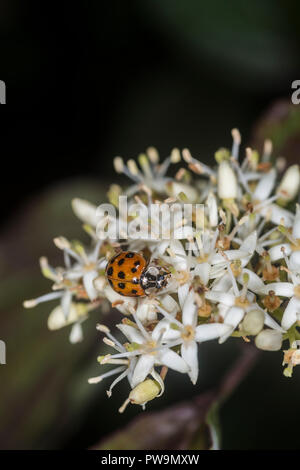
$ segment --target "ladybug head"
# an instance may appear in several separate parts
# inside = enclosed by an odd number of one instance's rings
[[[155,264],[149,264],[145,269],[141,277],[140,283],[146,294],[154,293],[166,286],[168,282],[170,276],[170,272],[164,268]]]

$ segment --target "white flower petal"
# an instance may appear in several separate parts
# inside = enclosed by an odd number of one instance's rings
[[[177,315],[175,314],[180,310],[178,305],[174,298],[170,295],[169,294],[165,294],[160,297],[160,302],[162,306],[165,310],[171,314]]]
[[[144,324],[149,322],[154,321],[157,319],[157,314],[155,308],[155,306],[151,303],[149,303],[148,299],[140,299],[136,313],[137,316],[140,321]]]
[[[229,326],[231,327],[231,331],[229,331],[220,337],[219,343],[221,344],[221,343],[225,342],[234,330],[239,324],[242,320],[244,316],[245,313],[243,309],[238,307],[232,307],[227,313],[225,316],[224,323]]]
[[[211,324],[206,324],[200,325],[196,327],[196,333],[195,338],[197,342],[202,342],[215,339],[227,333],[232,330],[232,327],[223,323],[209,323]]]
[[[157,355],[157,360],[159,364],[164,365],[172,369],[182,373],[185,373],[189,371],[189,367],[185,361],[176,353],[173,350],[169,349],[162,349]]]
[[[132,343],[144,344],[145,340],[144,336],[140,332],[138,329],[132,326],[123,323],[121,324],[116,325],[121,332],[125,335],[128,340]]]
[[[170,251],[175,255],[171,257],[172,263],[176,270],[183,271],[187,270],[188,269],[187,264],[187,258],[186,253],[180,240],[176,239],[172,239],[169,244],[170,244]]]
[[[154,341],[158,341],[160,339],[161,343],[166,343],[169,341],[173,341],[181,337],[181,331],[172,327],[170,322],[169,320],[164,318],[156,325],[152,333],[152,337]]]
[[[70,342],[73,344],[80,342],[83,340],[83,332],[82,327],[80,323],[76,323],[72,326],[71,331],[69,337]]]
[[[294,220],[293,229],[292,234],[295,239],[300,239],[300,210],[299,206],[297,206],[295,219]]]
[[[186,226],[179,227],[174,230],[173,233],[173,237],[178,240],[180,240],[187,239],[191,237],[192,238],[194,234],[194,229],[190,226],[186,225]]]
[[[223,321],[227,313],[231,307],[232,306],[228,306],[224,304],[219,303],[218,306],[218,312],[221,317],[222,317]]]
[[[93,270],[94,271],[89,271],[83,275],[83,281],[84,287],[90,300],[94,300],[98,297],[98,293],[94,286],[93,282],[98,276],[98,272]]]
[[[107,285],[104,289],[104,295],[107,299],[108,301],[112,303],[116,303],[116,307],[115,308],[119,310],[122,313],[126,315],[131,314],[134,309],[135,311],[136,303],[137,305],[137,300],[136,298],[126,297],[122,296],[115,291],[109,286],[111,285]]]
[[[179,304],[182,310],[189,292],[189,284],[187,283],[182,285],[178,288],[178,296]]]
[[[287,305],[282,318],[281,324],[284,329],[284,330],[288,330],[297,320],[300,313],[300,299],[295,298],[297,297],[292,297]]]
[[[291,248],[290,244],[286,243],[284,243],[271,247],[268,251],[271,261],[276,261],[282,258],[283,258],[283,249],[287,256],[289,256],[291,252]]]
[[[130,360],[128,369],[128,373],[127,378],[131,388],[134,388],[134,386],[132,382],[133,375],[135,368],[136,365],[138,360],[138,357],[131,357]]]
[[[182,322],[184,325],[188,325],[195,326],[197,322],[197,308],[195,302],[194,290],[191,290],[188,295],[184,303],[183,309],[182,312]]]
[[[84,272],[81,265],[80,267],[78,264],[78,267],[75,269],[69,271],[65,274],[65,278],[71,280],[77,280],[81,278],[83,276]]]
[[[292,283],[286,282],[275,282],[273,283],[267,284],[264,289],[264,293],[267,294],[271,291],[274,291],[276,296],[292,297],[294,294],[294,286]]]
[[[68,290],[66,290],[61,299],[61,305],[64,316],[66,320],[67,320],[70,313],[71,303],[72,299],[72,295],[70,291]]]
[[[211,267],[210,272],[210,279],[219,279],[223,277],[226,273],[226,264],[224,263],[220,264],[218,264]]]
[[[278,324],[267,312],[264,312],[265,317],[264,324],[269,327],[275,330],[282,331],[280,332],[285,332],[285,330],[279,325]]]
[[[228,306],[233,306],[235,303],[235,297],[233,294],[224,292],[212,291],[208,291],[205,295],[205,297],[209,300],[216,302],[220,302]]]
[[[253,254],[256,248],[257,242],[257,232],[255,231],[248,235],[242,243],[239,248],[239,250],[246,252],[249,254]]]
[[[287,227],[291,227],[293,224],[294,217],[293,213],[281,207],[276,204],[271,204],[262,208],[260,211],[261,215],[268,218],[270,217],[271,222],[272,222],[276,225],[282,224],[282,223]]]
[[[199,276],[202,282],[205,286],[208,284],[210,273],[211,267],[210,263],[205,262],[201,263],[198,263],[193,272],[194,276]]]
[[[153,245],[152,247],[152,251],[155,251],[156,254],[162,256],[165,252],[167,248],[168,248],[170,243],[169,240],[164,240],[160,242],[159,241],[158,245]]]
[[[256,187],[252,197],[254,201],[255,200],[263,201],[267,199],[270,195],[274,187],[276,178],[276,173],[275,169],[272,169],[268,172],[261,178]]]
[[[145,354],[140,356],[136,364],[131,381],[133,386],[134,387],[140,383],[144,381],[147,376],[151,371],[154,365],[155,357],[154,355],[149,354]]]
[[[248,289],[252,291],[257,294],[260,294],[264,292],[265,285],[261,278],[251,270],[244,268],[241,274],[238,278],[238,280],[242,285],[243,283],[243,275],[246,274],[249,276],[248,287]]]
[[[300,251],[294,251],[290,256],[290,268],[293,272],[293,270],[299,273],[300,273]]]
[[[249,256],[249,252],[245,250],[237,249],[239,250],[229,250],[225,251],[227,258],[231,261],[239,259],[243,260],[242,259]],[[213,265],[220,263],[224,265],[226,265],[224,258],[220,253],[217,253],[213,255],[211,262]]]
[[[228,292],[232,286],[232,280],[228,273],[226,272],[222,277],[213,283],[213,285],[212,290],[215,291],[224,292]]]
[[[182,357],[188,365],[190,367],[189,376],[193,384],[196,384],[198,376],[199,371],[198,360],[198,347],[196,342],[194,341],[187,341],[189,342],[184,342],[181,347],[181,355]]]

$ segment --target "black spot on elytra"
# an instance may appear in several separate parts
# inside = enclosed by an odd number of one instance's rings
[[[111,267],[109,267],[107,271],[107,275],[110,276],[113,274],[113,268]]]
[[[137,290],[133,289],[131,291],[132,294],[137,294]]]
[[[135,260],[134,265],[138,267],[140,265],[140,261],[136,261]]]
[[[135,267],[131,269],[131,272],[134,273],[137,271],[137,268]]]
[[[135,254],[132,252],[130,252],[126,254],[126,258],[133,258]]]
[[[121,266],[124,262],[125,261],[124,258],[122,258],[118,261],[118,265]]]
[[[123,283],[118,283],[118,287],[121,289],[124,289],[125,288],[125,284]]]
[[[132,280],[133,284],[139,284],[139,279],[137,278],[135,278]]]
[[[125,273],[123,271],[119,271],[118,276],[120,279],[125,279]]]

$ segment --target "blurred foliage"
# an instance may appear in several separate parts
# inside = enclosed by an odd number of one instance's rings
[[[0,409],[0,448],[44,448],[59,447],[63,436],[80,425],[80,418],[95,390],[87,384],[88,372],[88,357],[96,353],[95,346],[96,335],[95,324],[100,315],[95,312],[91,316],[90,321],[86,321],[83,326],[85,335],[90,339],[74,347],[68,343],[69,328],[51,333],[47,329],[47,317],[56,302],[44,303],[31,310],[25,310],[22,306],[23,300],[51,291],[51,282],[42,278],[37,261],[41,255],[48,255],[51,262],[62,264],[62,253],[52,245],[52,237],[62,234],[71,237],[82,236],[80,224],[72,212],[70,202],[74,195],[85,196],[96,202],[105,198],[102,186],[91,182],[77,181],[52,188],[31,204],[10,223],[1,237],[0,246],[1,271],[0,286],[0,336],[7,344],[7,364],[0,367],[1,392]]]
[[[96,449],[108,450],[123,449],[137,450],[141,449],[154,450],[170,449],[175,450],[185,449],[196,450],[219,449],[220,433],[218,415],[218,409],[220,405],[236,387],[252,367],[258,355],[258,351],[250,346],[240,349],[240,356],[236,362],[220,381],[215,388],[195,397],[188,402],[184,402],[157,412],[146,412],[136,418],[122,430],[104,439]]]
[[[122,450],[126,449],[135,450],[159,450],[170,449],[174,450],[187,449],[207,449],[211,447],[211,440],[210,429],[205,419],[205,413],[209,407],[214,396],[208,394],[200,399],[189,402],[181,403],[172,407],[156,412],[146,412],[141,414],[124,429],[107,438],[98,446],[93,448],[100,450]]]
[[[284,156],[289,163],[299,163],[300,157],[300,107],[292,104],[289,100],[282,100],[277,101],[263,114],[254,127],[252,142],[254,148],[262,149],[264,140],[267,138],[272,140],[275,156]]]

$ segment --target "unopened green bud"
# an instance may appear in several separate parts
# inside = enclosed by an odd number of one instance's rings
[[[122,405],[118,411],[122,414],[129,403],[140,405],[143,405],[157,397],[161,392],[161,388],[157,381],[151,379],[147,379],[140,383],[130,392],[129,396]]]
[[[161,389],[157,381],[151,379],[147,379],[139,384],[131,391],[129,395],[129,399],[131,403],[138,404],[140,405],[152,400],[157,397],[157,396],[160,392]]]
[[[252,310],[246,314],[242,323],[242,329],[246,334],[251,335],[257,335],[262,329],[264,325],[264,312],[260,310]]]

